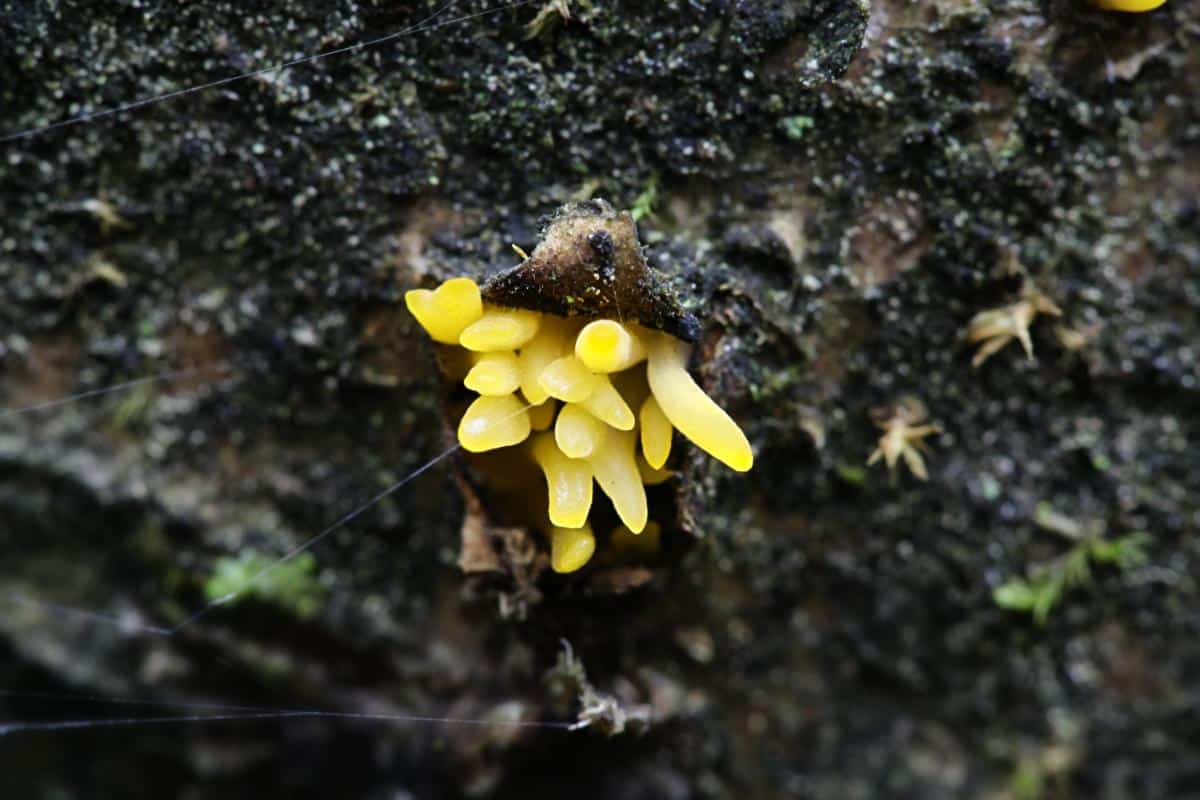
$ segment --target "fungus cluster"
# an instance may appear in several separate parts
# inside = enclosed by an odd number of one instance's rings
[[[550,539],[551,567],[558,573],[572,572],[587,564],[597,546],[589,520],[595,483],[608,498],[625,531],[638,536],[650,525],[646,488],[669,477],[666,467],[675,430],[737,472],[750,470],[754,459],[748,440],[735,421],[700,388],[687,370],[689,344],[670,334],[633,322],[606,318],[573,317],[486,302],[478,284],[468,278],[454,278],[433,289],[415,289],[405,294],[408,310],[436,342],[461,348],[467,359],[462,385],[476,394],[458,423],[457,440],[471,454],[516,449],[519,459],[507,462],[502,471],[520,470],[523,463],[540,472],[545,490],[535,502],[543,504],[542,527]]]

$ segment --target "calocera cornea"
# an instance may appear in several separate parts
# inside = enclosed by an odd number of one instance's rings
[[[691,344],[700,332],[696,319],[682,310],[644,261],[632,218],[599,200],[565,207],[550,223],[539,246],[523,263],[480,286],[468,278],[453,278],[434,288],[408,291],[405,304],[435,342],[468,350],[470,365],[462,384],[476,395],[457,422],[458,443],[469,453],[521,449],[532,473],[541,472],[538,496],[523,504],[539,508],[536,523],[549,542],[551,568],[560,573],[574,572],[588,563],[597,547],[591,524],[596,485],[608,500],[625,535],[640,535],[650,524],[657,540],[659,525],[651,522],[646,487],[666,480],[675,430],[730,468],[744,473],[754,464],[752,448],[738,424],[703,391],[687,370]]]
[[[1143,13],[1157,9],[1164,4],[1167,0],[1092,0],[1093,5],[1105,10],[1133,13]]]

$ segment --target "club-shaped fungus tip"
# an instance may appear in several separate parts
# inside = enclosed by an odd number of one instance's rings
[[[1133,13],[1142,13],[1154,10],[1163,5],[1167,0],[1092,0],[1093,4],[1099,8],[1106,10]]]
[[[554,571],[561,574],[574,572],[586,565],[594,553],[596,544],[594,535],[590,526],[579,528],[554,527],[551,532],[551,566]]]
[[[446,281],[435,290],[421,289],[409,290],[405,295],[406,306],[420,324],[434,340],[444,344],[458,344],[460,336],[465,329],[480,319],[483,313],[481,294],[478,285],[470,278],[455,278]]]

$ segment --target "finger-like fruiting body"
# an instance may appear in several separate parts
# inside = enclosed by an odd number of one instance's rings
[[[664,414],[674,427],[695,444],[726,465],[739,472],[749,471],[753,464],[753,452],[745,435],[729,415],[714,402],[695,382],[686,369],[687,344],[662,334],[656,334],[647,341],[648,360],[647,373],[652,393]]]
[[[542,372],[539,379],[540,386],[548,395],[567,403],[579,403],[587,399],[601,382],[599,377],[593,373],[574,355],[568,355],[557,359],[547,366]]]
[[[1108,10],[1136,13],[1141,13],[1154,10],[1163,5],[1166,0],[1092,0],[1097,7]]]
[[[569,458],[559,449],[552,434],[547,432],[534,437],[532,447],[534,458],[542,470],[546,480],[549,496],[549,516],[553,525],[564,528],[581,528],[586,524],[593,497],[593,470],[587,461]]]
[[[580,459],[589,457],[596,451],[606,435],[606,425],[578,404],[566,404],[558,416],[555,426],[554,437],[559,449],[570,458]]]
[[[538,331],[534,338],[521,348],[518,357],[520,371],[521,391],[530,404],[540,405],[550,396],[541,386],[540,379],[543,371],[555,360],[571,352],[571,327],[567,321],[557,317],[547,315],[543,319]]]
[[[635,427],[635,417],[628,404],[605,374],[597,374],[594,390],[579,404],[593,415],[608,425],[619,430],[628,431]]]
[[[458,344],[462,331],[479,320],[483,314],[482,300],[477,283],[467,278],[455,278],[445,282],[435,290],[417,289],[406,292],[405,299],[407,308],[435,341],[446,344]]]
[[[520,376],[516,354],[510,351],[496,351],[482,354],[465,377],[464,386],[482,395],[497,396],[512,394],[519,388]]]
[[[642,452],[649,466],[660,470],[669,458],[674,429],[654,397],[650,394],[643,403],[639,413]]]
[[[609,431],[600,446],[588,459],[593,469],[597,483],[609,498],[622,522],[633,532],[640,532],[646,524],[648,511],[645,489],[634,457],[635,437],[632,432]]]
[[[586,325],[578,335],[575,345],[575,354],[591,371],[607,373],[622,371],[644,360],[646,355],[644,347],[636,334],[615,320],[596,320]]]
[[[470,452],[483,452],[520,443],[528,437],[531,431],[530,419],[527,408],[515,394],[497,397],[480,396],[469,406],[458,427],[458,439],[463,448]]]
[[[595,550],[595,538],[590,526],[575,529],[559,527],[553,528],[550,535],[551,541],[551,566],[556,573],[571,573],[583,567],[589,561]]]
[[[533,339],[538,330],[540,319],[539,313],[518,309],[487,309],[482,316],[463,330],[458,341],[465,349],[479,352],[515,350]]]

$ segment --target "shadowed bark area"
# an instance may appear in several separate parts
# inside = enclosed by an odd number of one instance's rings
[[[495,9],[484,0],[459,0],[433,20],[444,24],[375,46],[0,145],[0,405],[12,409],[172,369],[190,371],[114,394],[20,415],[0,412],[0,690],[0,720],[171,715],[179,702],[473,718],[482,726],[296,719],[0,735],[0,770],[11,797],[293,797],[900,798],[1187,797],[1200,771],[1200,585],[1200,5],[1173,0],[1149,15],[1118,15],[1078,1],[580,0]],[[238,597],[169,637],[143,629],[175,626],[451,445],[435,353],[403,308],[403,290],[463,274],[483,281],[514,266],[556,208],[595,197],[634,213],[646,260],[700,327],[692,358],[698,381],[744,426],[758,456],[752,472],[737,476],[677,439],[670,524],[657,557],[597,581],[538,570],[545,544],[487,530],[458,456],[434,467]],[[398,32],[435,12],[437,2],[102,3],[0,3],[0,134]],[[511,567],[490,579],[461,573],[461,535]],[[576,719],[582,702],[602,721],[578,733],[505,724]],[[616,717],[639,722],[649,709],[649,731],[604,736]],[[914,478],[903,446],[919,447],[928,481]],[[1036,292],[1062,315],[1017,308]],[[971,357],[990,340],[997,349],[975,369]],[[115,617],[110,625],[59,607]]]

